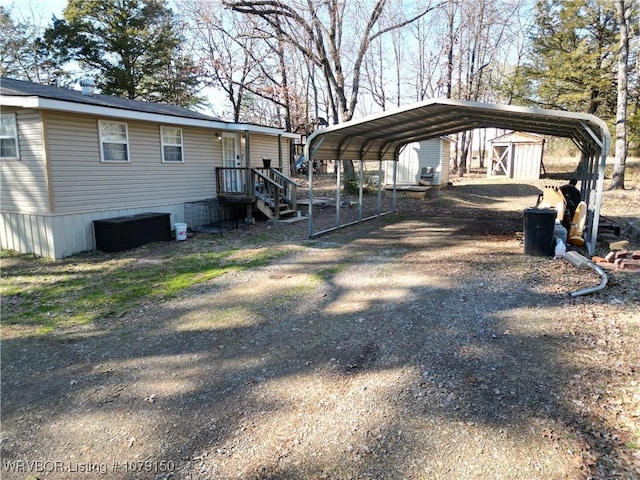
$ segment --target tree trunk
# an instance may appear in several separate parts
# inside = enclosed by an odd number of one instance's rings
[[[479,169],[482,170],[485,165],[485,159],[486,151],[485,153],[486,137],[487,134],[486,129],[482,129],[479,134],[478,149],[479,165]]]
[[[447,62],[447,77],[446,98],[452,98],[453,69],[453,59],[455,38],[454,33],[455,18],[454,3],[450,0],[447,10],[449,24],[448,25],[448,39]]]
[[[619,34],[620,38],[620,43],[618,55],[617,101],[616,115],[615,138],[615,161],[612,182],[609,189],[624,189],[624,179],[626,163],[627,149],[626,129],[627,117],[627,96],[628,92],[627,67],[629,52],[629,43],[628,30],[631,11],[630,1],[624,0],[615,0],[616,13],[620,30]]]
[[[458,169],[458,160],[460,149],[460,133],[457,133],[453,135],[455,138],[455,146],[453,154],[451,172],[453,173],[457,173]]]

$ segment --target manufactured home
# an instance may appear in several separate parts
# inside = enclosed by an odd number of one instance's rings
[[[152,213],[169,214],[169,225],[186,222],[190,228],[209,224],[237,213],[239,204],[249,220],[259,209],[272,218],[295,210],[295,184],[290,178],[291,146],[298,136],[277,128],[250,124],[225,122],[210,116],[179,107],[96,94],[88,81],[80,91],[3,78],[0,82],[1,127],[0,132],[0,244],[2,248],[56,259],[96,248],[94,222],[110,218]]]

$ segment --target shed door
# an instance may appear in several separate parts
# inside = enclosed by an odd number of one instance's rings
[[[512,178],[512,154],[513,146],[511,143],[509,146],[499,145],[494,145],[491,171],[491,175],[495,175],[498,176],[503,175],[509,178]]]
[[[408,145],[407,145],[400,155],[397,167],[396,180],[398,184],[407,184],[414,185],[418,183],[420,168],[418,154],[420,147],[420,143],[413,143]]]

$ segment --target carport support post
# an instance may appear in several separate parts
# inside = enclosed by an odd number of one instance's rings
[[[582,153],[580,165],[581,182],[580,191],[582,199],[586,201],[588,200],[586,195],[590,188],[589,184],[588,186],[589,181],[591,166],[590,167],[591,158],[587,161],[585,153]]]
[[[311,237],[313,233],[313,168],[311,168],[312,162],[313,160],[310,156],[311,154],[308,142],[304,145],[304,155],[307,160],[308,170],[308,236]]]
[[[252,192],[254,191],[254,186],[250,184],[253,180],[253,178],[250,166],[251,162],[250,147],[250,135],[248,130],[244,131],[245,146],[245,150],[244,154],[245,158],[245,191]],[[255,224],[255,219],[253,215],[253,204],[247,204],[247,215],[246,222],[250,224]]]
[[[397,167],[398,161],[396,155],[396,157],[393,164],[393,180],[392,201],[392,206],[393,210],[396,210],[396,187],[397,171]]]
[[[363,169],[364,163],[362,159],[360,159],[359,162],[359,170],[360,168],[359,175],[359,210],[358,217],[359,221],[362,221],[363,201],[363,188],[364,174]]]
[[[378,179],[377,206],[377,211],[378,217],[381,213],[381,202],[382,186],[381,188],[382,182],[382,161],[383,160],[379,159],[378,164]]]
[[[336,228],[339,228],[340,224],[340,190],[341,178],[342,162],[339,158],[336,162]]]
[[[591,233],[589,241],[589,252],[591,255],[595,251],[598,233],[600,217],[600,212],[603,195],[605,170],[606,168],[606,161],[608,146],[605,142],[605,146],[601,154],[601,160],[598,169],[598,174],[596,184],[596,197],[595,206],[591,229]]]

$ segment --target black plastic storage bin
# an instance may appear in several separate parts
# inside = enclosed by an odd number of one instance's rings
[[[554,209],[536,208],[529,208],[524,210],[524,254],[534,256],[553,256],[554,252],[554,234],[555,220],[558,212]]]
[[[169,241],[171,238],[170,213],[144,213],[135,215],[93,221],[96,240],[96,249],[105,252],[114,252],[132,249],[155,241]]]

